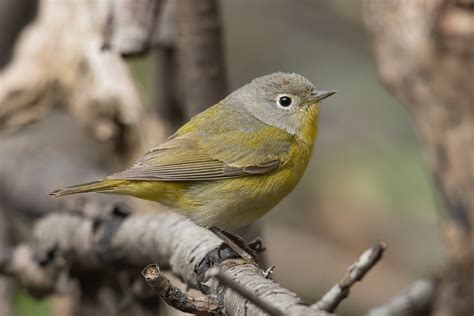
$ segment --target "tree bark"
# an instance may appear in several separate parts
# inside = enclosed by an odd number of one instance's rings
[[[474,91],[472,81],[474,67],[474,1],[425,0],[414,1],[406,0],[367,0],[366,5],[366,18],[372,42],[376,64],[382,81],[392,93],[402,101],[412,116],[416,130],[423,148],[426,161],[441,196],[442,204],[442,227],[447,253],[447,267],[442,271],[438,294],[434,308],[434,315],[472,315],[474,311]]]

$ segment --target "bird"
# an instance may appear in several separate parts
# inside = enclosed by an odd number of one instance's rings
[[[318,118],[320,110],[320,101],[338,92],[318,90],[309,80],[299,74],[278,72],[257,78],[231,93],[221,101],[193,117],[165,141],[155,146],[129,168],[100,180],[56,190],[49,194],[54,197],[80,193],[94,192],[126,195],[158,202],[187,217],[203,227],[216,227],[223,230],[235,229],[256,221],[276,205],[291,192],[300,180],[310,160],[318,129]]]

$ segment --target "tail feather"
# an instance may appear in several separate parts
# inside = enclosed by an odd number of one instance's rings
[[[122,181],[112,180],[100,180],[97,181],[81,184],[60,189],[50,192],[49,195],[55,197],[80,193],[95,192],[108,192],[112,191],[118,187]]]

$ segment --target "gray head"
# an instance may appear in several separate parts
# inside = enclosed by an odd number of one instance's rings
[[[317,91],[312,83],[303,76],[293,73],[283,73],[279,72],[257,78],[248,84],[230,94],[225,100],[230,104],[244,108],[259,120],[265,123],[284,130],[292,134],[298,134],[310,115],[312,120],[316,120],[319,107],[319,101],[335,93],[335,91]]]

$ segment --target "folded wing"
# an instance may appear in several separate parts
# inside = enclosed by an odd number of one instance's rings
[[[109,176],[108,179],[145,180],[168,181],[201,181],[225,179],[268,173],[278,168],[280,161],[275,159],[267,161],[256,161],[256,163],[245,166],[232,166],[218,159],[212,158],[206,150],[202,149],[197,140],[189,137],[176,137],[162,144],[148,152],[143,158],[138,161],[130,168],[122,172]]]

